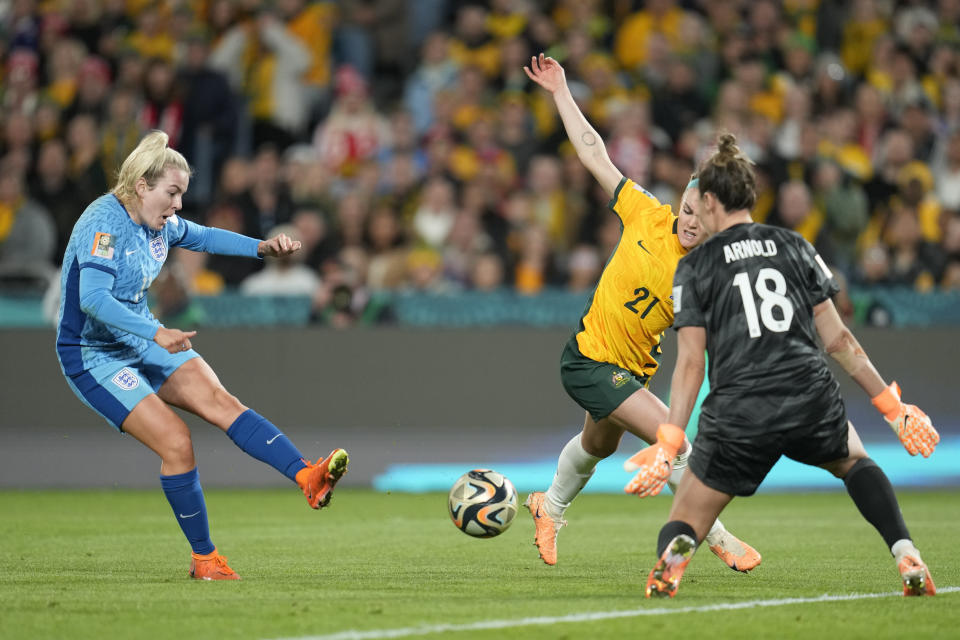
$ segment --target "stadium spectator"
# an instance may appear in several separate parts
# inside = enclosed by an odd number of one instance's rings
[[[58,105],[51,100],[41,100],[38,104],[34,113],[33,120],[33,127],[35,131],[36,140],[39,142],[47,141],[53,138],[62,138],[62,115],[61,110]]]
[[[376,157],[389,140],[389,125],[376,109],[368,93],[368,84],[361,74],[350,66],[342,66],[336,71],[335,82],[336,97],[328,117],[318,126],[313,137],[319,160],[331,171],[344,177],[352,177],[363,163]]]
[[[209,285],[213,288],[222,289],[224,285],[230,287],[237,287],[246,279],[262,267],[261,263],[254,261],[241,259],[242,257],[226,255],[209,255],[205,260],[205,265],[209,270],[218,275],[221,281],[220,285]],[[212,227],[242,234],[245,229],[243,211],[237,203],[225,199],[210,208],[205,217],[206,224]],[[197,289],[209,288],[200,285],[196,280],[204,269],[194,264],[193,274],[194,282],[193,286]]]
[[[106,176],[112,176],[125,158],[135,147],[143,133],[143,129],[137,117],[137,94],[125,88],[116,88],[108,100],[108,116],[102,126],[101,143],[102,165]]]
[[[317,271],[323,262],[333,255],[334,247],[334,242],[329,232],[329,225],[322,211],[301,203],[296,209],[291,220],[291,224],[296,230],[298,237],[302,244],[303,264]]]
[[[72,39],[59,39],[53,45],[46,63],[44,71],[47,82],[45,89],[45,94],[62,108],[67,108],[73,102],[77,92],[78,82],[78,71],[84,57],[84,52],[82,44]],[[103,116],[100,112],[94,114],[98,120]]]
[[[141,9],[135,20],[135,28],[127,38],[127,44],[142,57],[146,59],[158,58],[168,61],[173,60],[175,42],[166,29],[164,23],[165,19],[161,12],[160,6],[153,3],[147,3]]]
[[[310,65],[303,77],[304,93],[309,115],[308,129],[313,129],[326,113],[329,107],[331,82],[333,70],[333,54],[334,34],[338,19],[336,3],[326,0],[315,2],[307,2],[303,0],[282,0],[277,3],[278,11],[291,33],[295,35],[310,53]]]
[[[240,284],[240,292],[249,295],[305,296],[312,298],[322,284],[316,271],[303,264],[305,256],[303,250],[292,254],[274,258],[266,258],[264,268],[246,278]],[[299,232],[294,225],[281,225],[271,230],[270,237],[275,237],[284,234],[299,243]]]
[[[643,8],[627,17],[616,31],[614,49],[619,65],[627,71],[640,71],[647,58],[649,41],[654,34],[662,34],[666,37],[671,49],[679,47],[680,26],[684,17],[684,11],[675,0],[652,0],[645,3]]]
[[[255,17],[232,26],[215,45],[209,59],[211,67],[224,72],[231,81],[231,86],[248,98],[247,109],[253,125],[252,139],[253,148],[258,149],[265,143],[273,144],[282,151],[304,134],[309,118],[308,104],[304,96],[303,74],[309,70],[312,60],[310,52],[293,32],[268,7],[263,7]]]
[[[182,136],[184,109],[179,89],[175,85],[175,77],[173,65],[163,58],[153,58],[147,64],[144,77],[144,98],[139,117],[144,130],[164,130],[170,137],[171,148],[179,149]]]
[[[457,9],[453,35],[450,44],[450,56],[460,67],[475,67],[489,78],[495,77],[498,72],[500,51],[496,40],[488,27],[488,12],[481,2],[465,2]]]
[[[936,196],[943,208],[960,214],[960,127],[950,134],[945,142],[941,160],[934,165],[934,177],[936,185]]]
[[[94,117],[88,114],[80,114],[69,121],[66,132],[66,140],[70,154],[70,174],[78,189],[83,202],[94,199],[107,191],[108,185],[108,174],[104,168],[99,128]],[[113,182],[114,172],[119,167],[113,167],[110,173],[110,182]]]
[[[177,72],[176,85],[182,93],[182,151],[195,170],[194,183],[189,193],[189,200],[205,204],[211,200],[214,192],[216,178],[220,173],[226,158],[235,150],[238,131],[238,98],[233,95],[225,75],[209,65],[209,46],[206,32],[195,30],[188,35],[185,60]]]
[[[35,140],[33,121],[29,115],[17,112],[9,113],[6,120],[3,124],[3,157],[8,170],[13,170],[22,175],[28,173],[33,157],[33,152]]]
[[[406,79],[404,90],[404,103],[414,120],[415,129],[419,135],[423,135],[434,123],[434,100],[438,92],[452,89],[456,84],[460,66],[449,56],[449,35],[442,31],[437,31],[429,35],[423,45],[419,64]]]
[[[450,181],[441,177],[435,177],[427,181],[424,186],[422,200],[413,215],[411,222],[411,230],[417,241],[438,250],[446,240],[454,224],[456,213],[455,189]]]
[[[3,161],[0,165],[0,288],[11,290],[42,292],[46,289],[55,273],[54,264],[54,254],[57,244],[57,234],[55,224],[49,212],[37,202],[29,198],[24,188],[22,174]]]
[[[495,253],[486,252],[477,255],[470,266],[470,273],[469,288],[474,291],[485,292],[492,292],[500,290],[504,283],[504,265],[501,257]]]
[[[405,17],[407,3],[403,0],[340,0],[338,4],[341,15],[337,30],[338,46],[342,62],[356,69],[371,85],[377,105],[391,102],[399,96],[402,90],[402,75],[409,71],[408,59],[409,55]]]
[[[924,239],[921,224],[915,209],[905,206],[894,208],[885,234],[887,241],[891,246],[890,266],[888,279],[891,284],[915,288],[920,291],[930,291],[939,280],[943,270],[944,256],[939,246]]]
[[[824,213],[824,227],[818,236],[820,253],[829,264],[834,265],[846,274],[850,274],[856,259],[857,245],[858,238],[869,222],[869,214],[866,195],[856,179],[845,173],[835,162],[825,160],[818,165],[814,178],[814,196],[816,208]]]
[[[814,207],[810,190],[804,181],[794,180],[780,185],[777,201],[777,207],[767,222],[799,232],[809,243],[814,244],[819,236],[824,222],[824,215],[822,211]]]
[[[709,113],[709,106],[702,93],[694,66],[687,60],[680,58],[671,60],[670,68],[665,80],[665,86],[652,95],[652,120],[665,131],[672,141],[676,141],[680,135],[681,131],[692,126]]]
[[[567,288],[572,291],[579,292],[589,291],[596,285],[602,265],[597,249],[591,245],[579,245],[571,251],[567,267],[568,275]]]
[[[78,189],[68,173],[68,159],[67,150],[62,140],[54,138],[44,142],[39,148],[35,173],[30,182],[29,193],[30,197],[49,212],[56,232],[56,243],[51,256],[54,263],[59,266],[73,226],[80,213],[77,204],[80,200]]]
[[[109,122],[109,100],[111,85],[111,80],[109,64],[104,59],[97,56],[92,55],[86,57],[76,71],[76,90],[72,101],[66,107],[63,112],[63,116],[67,121],[74,116],[83,113],[93,115],[101,125]]]
[[[403,281],[406,257],[406,252],[403,248],[404,241],[401,226],[394,209],[388,202],[374,208],[367,222],[366,236],[370,257],[367,268],[366,286],[372,290],[397,289]]]
[[[277,149],[271,145],[265,145],[259,149],[249,167],[248,186],[238,201],[243,210],[245,235],[251,234],[255,237],[265,236],[267,231],[275,227],[289,222],[293,212],[293,204],[287,185],[282,181],[281,162]]]
[[[897,182],[900,172],[914,157],[913,139],[902,129],[896,128],[887,131],[882,138],[879,152],[874,164],[873,177],[865,183],[865,188],[868,198],[872,215],[889,210],[890,200],[897,192]]]
[[[473,267],[478,257],[488,250],[491,244],[490,238],[485,235],[478,215],[474,211],[462,210],[457,213],[443,248],[443,277],[450,283],[451,288],[462,289],[470,288],[473,276]]]
[[[411,249],[406,256],[405,275],[403,289],[414,292],[427,293],[440,293],[446,290],[445,284],[441,276],[442,272],[442,258],[436,250],[429,248],[424,247]]]
[[[2,107],[8,113],[32,114],[36,108],[40,98],[38,87],[39,59],[34,50],[23,48],[14,48],[9,50],[5,63],[5,72],[2,90]]]

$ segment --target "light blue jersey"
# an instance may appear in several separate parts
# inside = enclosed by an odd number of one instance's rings
[[[64,256],[61,280],[61,296],[56,348],[62,369],[71,387],[83,401],[103,415],[118,428],[134,405],[147,394],[154,392],[176,368],[197,354],[191,350],[182,354],[169,354],[152,340],[161,325],[149,310],[146,300],[147,289],[160,272],[172,247],[178,246],[199,251],[255,257],[259,241],[224,230],[208,228],[171,215],[160,231],[136,223],[114,194],[106,194],[91,203],[76,222]],[[82,309],[81,271],[94,269],[101,280],[112,281],[107,298],[110,304],[98,307],[97,318]]]
[[[149,343],[147,339],[117,328],[86,315],[80,308],[79,281],[81,269],[90,268],[101,270],[114,276],[113,297],[133,312],[149,320],[156,330],[160,325],[147,306],[146,291],[163,267],[170,247],[176,245],[183,237],[187,223],[176,216],[171,217],[160,232],[135,223],[114,194],[107,194],[97,199],[87,207],[75,225],[65,252],[61,277],[61,299],[58,328],[57,351],[65,374],[73,375],[112,360],[135,360],[145,351]]]

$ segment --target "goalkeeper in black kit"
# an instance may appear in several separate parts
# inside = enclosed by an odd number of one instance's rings
[[[700,168],[701,224],[710,237],[701,247],[680,260],[673,284],[674,326],[678,332],[678,359],[672,382],[669,422],[659,426],[657,442],[628,460],[627,466],[638,471],[626,491],[651,496],[663,489],[704,375],[705,349],[709,356],[710,394],[702,405],[698,435],[657,546],[658,560],[647,580],[646,596],[674,596],[686,566],[712,523],[734,496],[751,496],[781,455],[826,469],[842,481],[861,514],[883,537],[897,563],[905,595],[935,595],[935,585],[907,529],[889,479],[867,453],[854,427],[847,419],[837,380],[827,367],[820,344],[869,395],[910,454],[931,455],[940,439],[929,418],[917,407],[901,403],[898,383],[886,383],[838,314],[831,299],[839,289],[827,266],[809,243],[793,231],[751,222],[750,213],[756,199],[752,165],[740,152],[732,135],[723,135],[716,153]]]

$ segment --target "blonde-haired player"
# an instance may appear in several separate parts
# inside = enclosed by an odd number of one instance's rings
[[[651,444],[657,440],[657,428],[666,418],[669,408],[646,388],[659,365],[661,334],[673,323],[672,284],[678,261],[701,242],[703,233],[694,211],[700,201],[695,178],[684,191],[678,215],[637,184],[626,178],[613,164],[597,131],[589,124],[572,97],[561,64],[542,54],[524,69],[529,78],[552,94],[565,129],[581,161],[611,197],[610,208],[621,218],[622,232],[619,244],[606,265],[576,332],[566,345],[561,360],[561,378],[568,393],[586,412],[583,430],[564,445],[553,482],[546,492],[532,492],[525,503],[536,524],[535,543],[544,562],[553,566],[557,560],[557,539],[566,509],[592,476],[597,463],[615,452],[626,430]],[[731,534],[717,520],[706,539],[712,551],[733,569],[746,572],[760,564],[761,557],[754,549]],[[673,468],[677,482],[685,465],[689,443],[683,439]]]
[[[212,542],[189,429],[170,406],[187,410],[223,430],[245,453],[274,467],[300,486],[312,508],[327,506],[335,483],[347,471],[348,455],[343,449],[335,448],[327,458],[311,465],[279,429],[228,392],[210,367],[191,346],[196,332],[163,327],[147,307],[146,290],[160,272],[172,246],[218,254],[254,257],[290,255],[301,246],[282,233],[269,240],[260,240],[190,222],[177,216],[192,173],[183,155],[168,146],[167,134],[156,130],[145,136],[122,164],[114,190],[93,201],[76,221],[64,256],[56,350],[67,382],[76,395],[119,431],[131,435],[161,457],[160,482],[180,527],[192,548],[189,577],[208,580],[239,580]]]

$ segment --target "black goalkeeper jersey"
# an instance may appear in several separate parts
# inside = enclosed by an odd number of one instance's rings
[[[717,234],[680,261],[673,281],[674,327],[699,326],[706,329],[710,391],[702,407],[700,432],[722,432],[725,437],[737,439],[840,419],[846,411],[839,397],[839,385],[825,363],[814,323],[813,306],[833,296],[840,289],[815,249],[795,231],[756,223],[746,223],[733,226]]]

